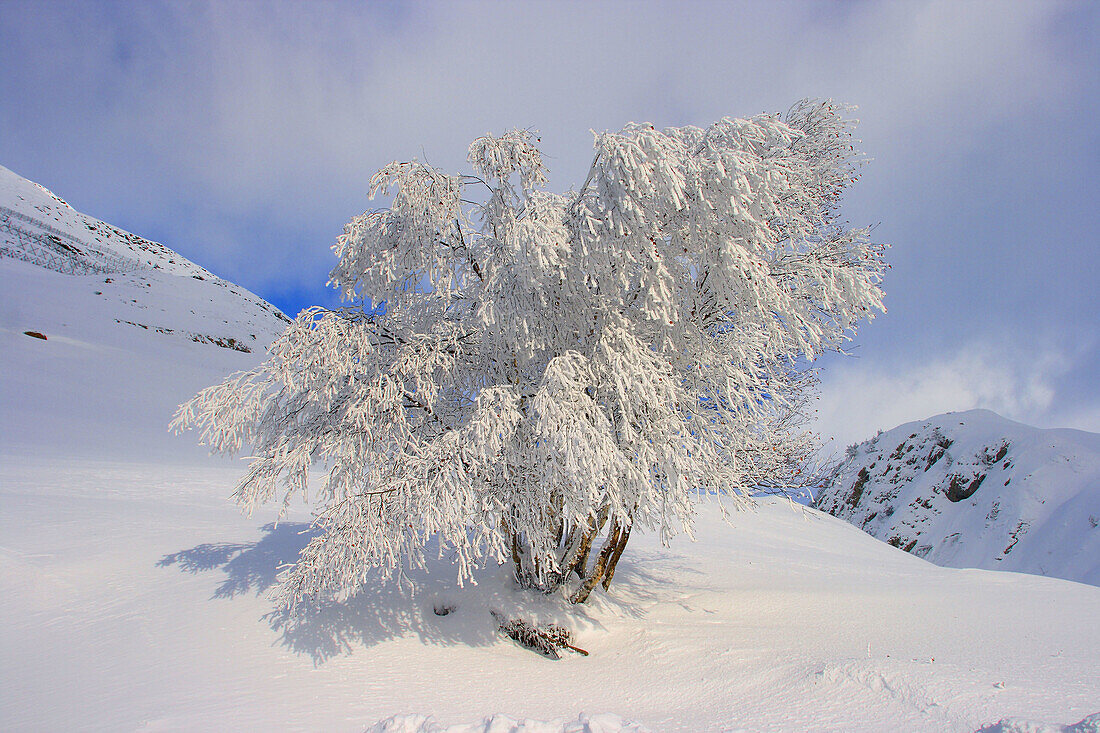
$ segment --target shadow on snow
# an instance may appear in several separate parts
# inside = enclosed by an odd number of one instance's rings
[[[493,645],[503,639],[489,610],[495,610],[509,617],[524,617],[540,623],[556,623],[580,632],[603,628],[592,613],[605,612],[620,616],[639,617],[656,602],[679,594],[670,587],[685,569],[663,553],[630,553],[629,548],[618,569],[611,595],[594,594],[586,606],[572,606],[559,594],[546,595],[514,586],[509,566],[490,564],[475,570],[475,584],[457,585],[456,574],[447,556],[436,559],[438,552],[428,553],[428,569],[406,570],[402,579],[369,578],[357,594],[343,601],[305,601],[292,610],[277,607],[262,617],[280,635],[282,644],[296,653],[309,655],[316,665],[359,647],[368,647],[396,638],[414,635],[425,643],[474,647]],[[213,594],[213,599],[230,599],[243,594],[263,595],[275,588],[280,571],[293,562],[315,533],[307,523],[265,524],[262,537],[253,543],[206,543],[162,557],[157,566],[175,566],[188,574],[220,570],[226,575]]]

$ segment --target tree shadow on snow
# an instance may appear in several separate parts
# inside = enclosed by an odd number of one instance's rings
[[[637,567],[625,557],[615,584],[627,590],[623,598],[594,594],[588,607],[572,606],[563,597],[522,590],[514,585],[509,569],[491,564],[475,570],[475,582],[460,588],[449,556],[437,557],[437,552],[425,552],[430,559],[427,569],[406,570],[400,579],[369,578],[356,595],[344,601],[305,601],[292,610],[277,608],[262,616],[279,635],[281,643],[293,652],[308,655],[316,665],[360,647],[369,647],[393,639],[414,635],[427,644],[472,646],[488,646],[503,640],[490,610],[542,624],[556,623],[581,633],[604,628],[592,613],[599,611],[626,616],[639,616],[641,606],[649,606],[654,582],[660,583],[665,579]],[[214,599],[230,599],[243,594],[263,595],[277,585],[279,572],[294,561],[314,534],[308,524],[290,522],[263,526],[264,535],[254,543],[207,543],[164,556],[157,564],[162,567],[176,566],[188,574],[220,570],[227,576],[213,592]]]
[[[259,541],[252,543],[204,543],[190,549],[167,555],[158,562],[159,567],[178,565],[181,570],[192,574],[221,568],[227,577],[214,593],[214,598],[230,598],[247,593],[262,594],[277,584],[277,576],[282,567],[296,560],[300,552],[314,535],[309,524],[288,522],[279,524],[269,523],[262,528],[264,535]]]
[[[702,571],[681,560],[667,550],[653,550],[627,547],[616,571],[610,593],[599,592],[590,597],[588,604],[616,615],[634,619],[644,618],[656,605],[670,603],[688,608],[682,601],[682,596],[695,590],[687,585],[692,576],[706,576]],[[684,544],[689,544],[685,537]]]

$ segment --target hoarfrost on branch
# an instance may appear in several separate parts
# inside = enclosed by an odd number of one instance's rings
[[[309,467],[321,464],[328,473],[314,496],[319,531],[284,577],[283,594],[289,604],[317,594],[342,598],[405,567],[423,565],[429,545],[454,558],[460,583],[485,559],[512,563],[519,583],[585,601],[598,583],[608,587],[631,531],[656,529],[664,539],[689,530],[697,492],[717,493],[743,504],[753,488],[795,486],[814,441],[803,429],[814,377],[806,361],[841,346],[882,304],[883,246],[871,243],[866,229],[846,227],[838,218],[839,199],[861,163],[845,108],[832,102],[802,101],[787,113],[660,130],[642,123],[595,135],[593,163],[579,191],[550,193],[537,137],[524,129],[480,138],[469,147],[470,174],[452,175],[420,162],[391,163],[373,176],[370,195],[392,194],[390,208],[353,217],[333,248],[339,260],[330,277],[350,307],[307,309],[272,346],[266,364],[203,391],[179,409],[174,425],[199,428],[203,442],[224,453],[252,450],[252,461],[234,496],[246,508],[305,492]]]

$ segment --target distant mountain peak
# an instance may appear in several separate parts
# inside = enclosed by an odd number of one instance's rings
[[[198,275],[208,279],[216,276],[161,244],[141,237],[77,211],[51,191],[0,166],[0,255],[12,257],[68,274],[100,274],[110,272],[129,272],[142,269],[165,270],[174,274]]]

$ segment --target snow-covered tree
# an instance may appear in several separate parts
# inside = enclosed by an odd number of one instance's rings
[[[315,496],[317,533],[283,579],[288,603],[319,594],[345,598],[366,583],[423,563],[429,546],[454,558],[460,583],[478,561],[512,562],[519,583],[584,601],[598,583],[608,587],[631,533],[656,530],[664,540],[689,529],[700,491],[744,503],[755,486],[793,486],[813,446],[803,418],[813,374],[805,364],[824,350],[839,349],[860,321],[882,307],[883,247],[838,219],[838,203],[861,161],[844,108],[834,103],[803,101],[786,114],[722,120],[705,129],[629,124],[618,132],[595,134],[595,157],[580,189],[551,194],[537,138],[522,129],[474,140],[468,151],[472,173],[453,175],[418,161],[389,164],[372,178],[371,195],[393,193],[390,208],[353,217],[333,248],[340,261],[330,276],[350,308],[305,310],[272,346],[266,364],[203,391],[179,409],[174,425],[201,428],[201,440],[222,453],[252,450],[252,463],[235,496],[246,507],[306,491],[310,466],[323,465],[328,472]]]

